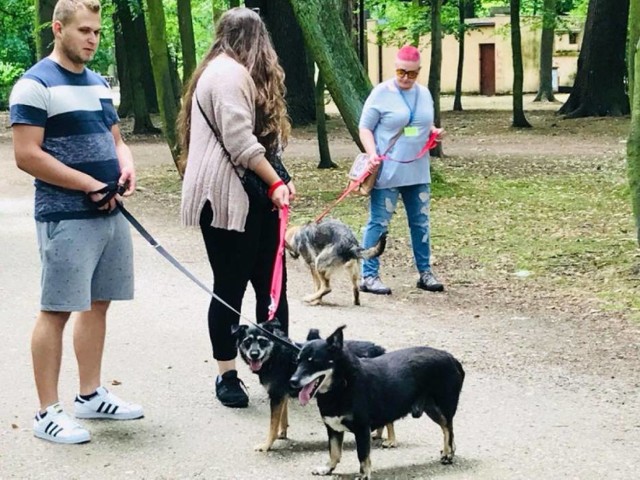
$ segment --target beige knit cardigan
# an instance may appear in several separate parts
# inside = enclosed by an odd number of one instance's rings
[[[209,62],[197,83],[191,109],[191,127],[188,159],[183,181],[181,215],[183,224],[187,226],[198,226],[202,209],[207,200],[211,203],[213,214],[211,226],[229,230],[244,231],[249,205],[249,199],[238,177],[220,144],[204,119],[196,101],[198,99],[209,120],[214,124],[221,136],[222,141],[240,175],[248,168],[253,170],[264,157],[265,149],[254,136],[256,87],[247,69],[226,55],[220,55]]]

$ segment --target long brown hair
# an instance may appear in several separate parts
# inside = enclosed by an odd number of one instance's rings
[[[223,14],[217,25],[215,41],[192,75],[186,87],[182,102],[182,106],[177,122],[182,159],[186,160],[188,152],[191,122],[192,97],[198,81],[210,61],[221,54],[226,54],[247,68],[256,86],[256,120],[255,133],[262,145],[269,150],[286,145],[290,131],[290,124],[286,111],[284,77],[284,72],[279,62],[266,27],[258,14],[247,8],[237,7],[229,10]]]

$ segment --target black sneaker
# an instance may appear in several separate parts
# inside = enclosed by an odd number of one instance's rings
[[[233,408],[247,408],[249,400],[244,383],[238,377],[236,370],[230,370],[217,377],[216,382],[216,395],[219,401],[225,406]]]
[[[440,292],[444,291],[444,285],[438,281],[434,274],[430,270],[425,272],[421,272],[419,279],[416,286],[421,289],[433,292]]]

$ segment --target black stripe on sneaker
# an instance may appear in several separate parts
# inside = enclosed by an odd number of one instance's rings
[[[117,406],[119,405],[115,405],[114,408],[115,409],[111,412],[114,416],[115,415],[119,407]]]
[[[112,404],[108,404],[108,405],[104,413],[108,414],[112,414],[115,412],[109,410],[116,407],[116,406]]]
[[[45,429],[45,433],[50,434],[50,430],[52,426],[55,428],[55,426],[58,426],[52,421],[51,420]]]
[[[56,427],[56,428],[52,430],[51,435],[55,437],[63,430],[63,427],[57,426]]]
[[[105,405],[105,401],[104,403],[103,401],[97,410],[98,413],[102,413],[102,409]]]

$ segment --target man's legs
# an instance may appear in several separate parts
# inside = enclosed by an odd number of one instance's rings
[[[91,306],[91,310],[79,313],[74,326],[74,348],[78,365],[80,389],[80,395],[88,395],[94,392],[101,384],[101,368],[106,329],[106,316],[110,301],[94,301]]]
[[[58,390],[58,385],[62,354],[62,342],[64,328],[70,316],[70,312],[59,312],[41,311],[38,316],[33,330],[31,343],[34,377],[40,404],[41,413],[49,406],[59,401]]]

